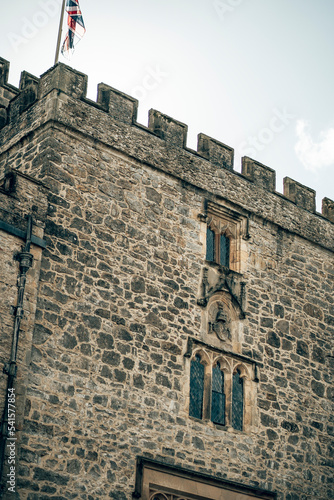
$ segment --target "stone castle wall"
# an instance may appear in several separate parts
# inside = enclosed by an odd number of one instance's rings
[[[42,498],[131,499],[135,488],[137,458],[141,456],[260,489],[276,492],[279,500],[332,499],[333,435],[332,407],[333,339],[334,306],[333,301],[333,201],[324,199],[322,215],[315,212],[314,191],[286,178],[283,196],[275,191],[275,172],[253,160],[244,158],[242,175],[233,171],[233,149],[200,133],[197,153],[186,148],[186,126],[156,111],[150,112],[148,129],[135,123],[137,101],[101,83],[96,104],[86,99],[87,77],[59,63],[39,79],[24,72],[19,91],[7,85],[8,64],[2,60],[2,129],[0,133],[0,168],[6,174],[17,171],[18,186],[35,186],[9,194],[3,189],[1,201],[12,213],[33,214],[36,234],[45,240],[46,248],[33,247],[35,258],[25,302],[29,327],[24,327],[18,360],[18,408],[25,408],[24,421],[18,424],[18,498],[34,500]],[[190,359],[197,344],[211,357],[221,352],[235,363],[244,362],[251,376],[247,386],[247,416],[244,431],[189,417],[189,385]],[[230,287],[216,285],[226,271],[206,261],[206,228],[211,209],[231,219],[236,228],[235,268]],[[1,361],[6,362],[10,345],[10,305],[14,305],[17,268],[12,256],[21,241],[0,228],[7,266],[0,276],[2,286]],[[207,329],[210,305],[217,294],[229,306],[233,341],[226,345]],[[203,287],[205,271],[217,289],[204,303]],[[1,404],[5,394],[5,378],[1,384]],[[245,298],[240,291],[240,279],[245,285]],[[17,218],[12,225],[25,227]]]

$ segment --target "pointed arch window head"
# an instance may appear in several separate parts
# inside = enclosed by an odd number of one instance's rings
[[[201,361],[201,357],[198,353],[191,362],[190,375],[190,394],[189,415],[198,419],[202,419],[203,413],[203,406],[204,384],[204,367]]]
[[[243,430],[243,416],[244,406],[243,402],[244,398],[243,392],[244,394],[243,380],[238,369],[233,375],[232,398],[232,427],[237,430]]]
[[[256,385],[258,381],[258,366],[256,362],[239,354],[215,349],[209,346],[198,340],[192,339],[187,348],[193,349],[194,342],[202,346],[194,349],[192,353],[188,351],[190,383],[188,415],[218,428],[224,426],[227,431],[236,431],[249,432],[255,424],[253,408],[255,404],[256,390]]]
[[[225,404],[224,381],[224,374],[221,370],[220,362],[217,362],[216,366],[213,367],[212,372],[212,396],[211,419],[213,422],[218,424],[225,425]]]

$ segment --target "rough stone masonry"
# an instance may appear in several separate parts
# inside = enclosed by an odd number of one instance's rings
[[[315,211],[315,191],[286,177],[283,194],[276,192],[275,171],[249,158],[243,158],[242,174],[233,171],[233,149],[201,133],[196,152],[186,147],[187,126],[157,111],[150,110],[148,128],[136,123],[137,101],[107,85],[99,84],[97,103],[86,98],[87,76],[59,63],[39,78],[23,71],[19,89],[8,84],[9,63],[0,58],[0,360],[2,368],[10,360],[18,295],[19,255],[26,241],[27,215],[32,215],[31,266],[27,273],[16,361],[16,430],[15,495],[7,489],[8,453],[4,457],[1,494],[4,499],[72,499],[193,498],[204,498],[166,484],[148,485],[140,482],[140,459],[149,460],[159,468],[159,474],[192,474],[192,481],[244,496],[227,498],[276,498],[280,500],[333,499],[333,449],[334,202],[325,197],[321,214]],[[190,371],[196,352],[205,368],[203,418],[189,416]],[[211,420],[211,371],[218,361],[225,375],[226,423],[220,425]],[[230,243],[230,266],[207,259],[207,227],[227,237]],[[233,428],[232,379],[238,369],[244,382],[243,430]],[[8,376],[5,372],[0,379],[0,411],[4,424]]]

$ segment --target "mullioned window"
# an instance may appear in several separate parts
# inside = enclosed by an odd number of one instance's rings
[[[216,425],[233,428],[238,431],[247,431],[250,425],[254,425],[254,413],[256,394],[255,384],[258,380],[257,367],[252,361],[239,355],[231,353],[218,353],[213,350],[208,347],[198,347],[189,355],[190,359],[189,402],[189,416],[204,421],[210,421]]]

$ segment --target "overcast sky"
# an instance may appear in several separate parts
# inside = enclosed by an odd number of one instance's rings
[[[317,210],[321,211],[322,197],[334,198],[334,0],[141,0],[79,0],[87,32],[69,61],[60,56],[61,61],[88,75],[88,97],[95,100],[97,83],[104,82],[139,99],[139,122],[147,126],[148,109],[154,108],[188,125],[188,146],[196,150],[197,134],[201,132],[235,148],[235,170],[240,171],[241,156],[249,156],[277,171],[276,190],[283,193],[283,177],[288,176],[317,191]],[[2,7],[0,23],[0,56],[11,62],[9,82],[18,87],[21,70],[39,76],[53,65],[60,11],[62,0],[0,0]]]

